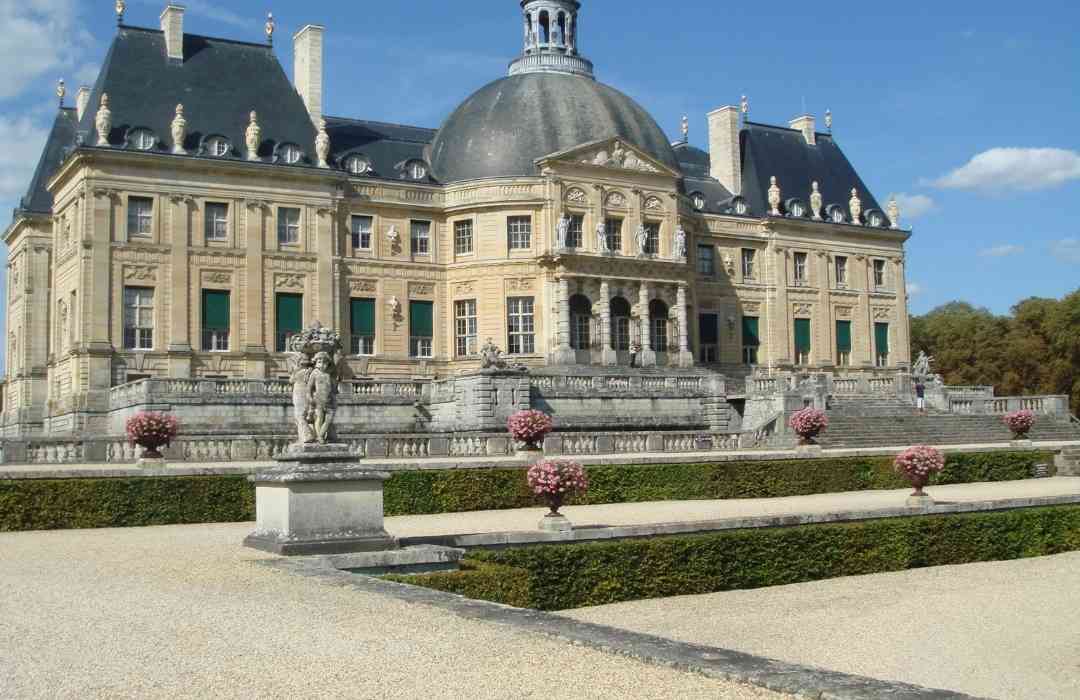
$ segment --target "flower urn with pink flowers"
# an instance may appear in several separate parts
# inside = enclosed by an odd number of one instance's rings
[[[1014,439],[1019,441],[1028,439],[1028,434],[1034,425],[1036,418],[1035,414],[1032,410],[1023,409],[1006,414],[1003,418],[1003,422],[1010,430],[1013,433]]]
[[[163,447],[168,447],[177,436],[179,426],[177,418],[172,414],[160,412],[139,412],[127,420],[126,427],[126,434],[131,444],[139,446],[143,448],[141,459],[161,460],[163,456],[159,450]]]
[[[527,471],[527,483],[530,490],[536,495],[541,497],[551,510],[540,523],[540,529],[562,531],[571,530],[569,522],[559,511],[566,500],[572,497],[587,492],[589,484],[588,478],[582,465],[578,462],[567,459],[545,459],[532,464]]]
[[[549,415],[541,411],[532,409],[518,411],[511,415],[507,424],[511,437],[516,441],[524,446],[524,452],[539,453],[542,449],[544,437],[553,430],[553,420]]]
[[[822,431],[826,430],[829,424],[829,420],[825,411],[810,407],[792,413],[789,419],[789,426],[800,438],[800,445],[816,445],[815,439]]]
[[[908,497],[908,504],[918,506],[932,504],[932,499],[923,490],[933,475],[943,470],[945,465],[945,456],[939,449],[924,445],[917,445],[909,448],[900,453],[894,460],[894,467],[897,472],[905,476],[914,488],[914,492]]]

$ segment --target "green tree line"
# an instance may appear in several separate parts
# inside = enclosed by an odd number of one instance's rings
[[[1080,413],[1080,289],[1060,299],[1030,298],[1017,303],[1005,317],[964,302],[951,302],[922,315],[911,318],[912,358],[922,351],[935,358],[934,370],[943,376],[947,385],[995,385],[998,395],[1057,394],[1070,396],[1072,413]]]

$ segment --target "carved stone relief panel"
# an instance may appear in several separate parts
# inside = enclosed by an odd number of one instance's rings
[[[761,304],[757,302],[743,302],[741,305],[744,313],[752,314],[756,314],[760,312],[761,308]]]
[[[298,290],[302,291],[305,287],[305,276],[301,274],[275,274],[274,285],[275,289]]]
[[[625,195],[620,192],[616,191],[611,193],[606,197],[605,204],[607,207],[620,208],[625,208],[627,205],[627,199]]]
[[[583,205],[587,205],[587,195],[582,189],[575,187],[568,189],[565,198],[566,201],[573,204]]]
[[[891,319],[893,315],[891,307],[875,307],[873,310],[873,318],[876,320],[887,320]]]
[[[156,281],[158,269],[156,265],[124,265],[123,270],[123,276],[125,281]]]
[[[203,283],[223,285],[231,285],[233,278],[232,272],[225,270],[203,270],[202,275]]]
[[[661,199],[654,196],[649,196],[644,203],[644,209],[652,211],[663,211],[664,207]]]
[[[435,286],[433,283],[419,282],[413,282],[408,284],[408,292],[410,297],[432,297],[435,293]]]
[[[839,306],[835,307],[835,317],[842,318],[848,318],[852,317],[853,307],[847,306]]]
[[[455,283],[454,288],[453,286],[454,295],[458,297],[465,297],[475,293],[475,281],[463,281]]]
[[[793,313],[795,317],[807,318],[813,315],[813,305],[809,304],[795,304],[793,308]]]
[[[377,293],[378,285],[376,280],[358,279],[351,279],[348,281],[350,292],[356,293]]]

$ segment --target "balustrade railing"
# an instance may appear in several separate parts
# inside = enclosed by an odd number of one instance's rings
[[[231,402],[249,397],[270,397],[276,400],[287,401],[292,393],[292,384],[286,379],[144,379],[111,388],[109,396],[111,408],[120,408],[145,403],[167,403],[172,400],[200,399],[212,404],[215,398],[226,399]],[[411,381],[382,380],[378,381],[353,381],[340,383],[340,396],[346,400],[351,397],[377,398],[381,397],[414,400],[422,396],[424,384]]]

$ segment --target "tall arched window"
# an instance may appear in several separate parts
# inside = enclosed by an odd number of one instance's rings
[[[588,350],[591,345],[592,304],[588,298],[578,293],[569,298],[570,324],[570,345],[575,350]]]
[[[550,24],[549,13],[545,10],[540,13],[539,18],[539,42],[542,44],[548,44],[550,40]]]
[[[626,299],[620,296],[611,298],[610,304],[611,326],[611,344],[613,349],[617,351],[629,351],[631,341],[631,305]]]
[[[667,352],[669,348],[669,333],[668,306],[662,301],[658,299],[654,299],[649,303],[650,327],[650,337],[652,349],[657,352]]]

